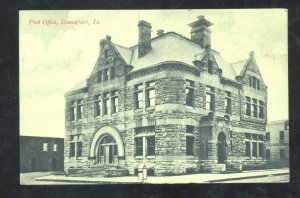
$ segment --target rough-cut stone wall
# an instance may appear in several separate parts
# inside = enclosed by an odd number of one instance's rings
[[[157,89],[156,94],[156,105],[165,104],[185,104],[185,81],[184,79],[176,78],[164,78],[156,81],[156,85]]]

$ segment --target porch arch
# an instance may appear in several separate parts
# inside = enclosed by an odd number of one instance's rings
[[[117,129],[110,126],[103,126],[96,132],[95,133],[91,141],[90,146],[90,151],[89,156],[91,157],[95,157],[97,146],[101,137],[108,134],[112,136],[115,140],[118,147],[118,155],[119,157],[123,157],[124,155],[124,145],[120,134]]]

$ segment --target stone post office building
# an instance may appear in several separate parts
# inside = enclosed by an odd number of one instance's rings
[[[138,43],[130,48],[113,43],[113,39],[109,36],[99,42],[100,46],[99,56],[89,77],[65,94],[66,104],[65,114],[66,124],[65,151],[65,169],[72,167],[96,166],[100,164],[114,164],[129,170],[130,175],[134,173],[140,163],[145,163],[148,168],[154,170],[154,175],[173,174],[182,174],[192,171],[200,171],[213,169],[226,164],[235,163],[242,163],[244,167],[265,164],[265,132],[267,117],[267,89],[256,62],[254,52],[250,52],[248,57],[235,63],[228,63],[222,58],[220,53],[212,48],[210,26],[214,25],[202,16],[198,16],[197,20],[187,25],[191,28],[191,37],[187,38],[174,32],[165,32],[159,29],[156,36],[152,36],[151,23],[144,21],[138,21]]]

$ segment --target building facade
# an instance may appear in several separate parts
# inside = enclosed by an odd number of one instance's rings
[[[276,164],[283,166],[288,166],[289,164],[289,121],[287,120],[277,120],[279,121],[274,121],[268,122],[266,130],[266,157],[267,161],[271,164]]]
[[[26,172],[49,171],[64,171],[64,139],[62,138],[43,137],[25,136],[20,136],[20,172]]]
[[[138,21],[138,44],[128,48],[113,43],[110,35],[100,41],[100,53],[94,68],[89,77],[65,94],[66,104],[65,114],[66,124],[65,149],[65,169],[76,167],[94,166],[98,164],[114,164],[128,169],[130,174],[134,174],[139,164],[143,163],[157,175],[170,174],[182,174],[196,171],[204,171],[224,166],[231,163],[242,163],[244,167],[265,164],[265,133],[267,117],[267,88],[255,60],[254,52],[250,52],[249,57],[244,60],[233,63],[229,63],[222,58],[219,52],[211,48],[211,31],[209,27],[213,24],[200,15],[195,22],[188,24],[191,28],[191,39],[187,38],[174,32],[165,32],[158,29],[156,38],[151,37],[151,24],[145,21]]]

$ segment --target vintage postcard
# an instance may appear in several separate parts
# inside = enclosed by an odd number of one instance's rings
[[[287,9],[246,9],[216,10],[193,9],[189,10],[68,10],[19,11],[20,73],[20,185],[117,184],[142,183],[156,184],[171,183],[282,183],[289,182],[289,128],[288,105],[288,64]]]

